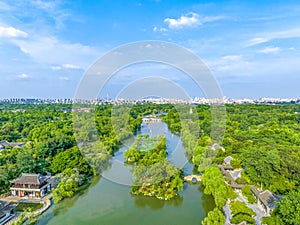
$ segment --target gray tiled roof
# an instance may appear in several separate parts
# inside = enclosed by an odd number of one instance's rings
[[[233,160],[233,157],[230,156],[226,156],[228,157],[224,158],[224,162],[225,164],[229,164],[230,166],[230,161]]]
[[[42,184],[46,179],[46,177],[41,175],[42,174],[36,174],[22,173],[19,177],[15,179],[10,181],[11,183],[28,184]]]
[[[271,192],[268,190],[262,191],[264,192],[259,192],[256,188],[255,186],[251,185],[250,187],[252,192],[255,196],[257,198],[261,201],[263,205],[272,209],[277,207],[276,201],[279,201],[280,199],[280,197],[275,195]]]
[[[9,143],[7,141],[3,140],[1,142],[0,140],[0,145],[4,147],[7,146],[9,146]]]
[[[252,192],[256,198],[259,198],[259,194],[260,196],[259,192],[254,185],[250,185],[250,188]]]
[[[25,142],[9,142],[5,140],[1,140],[3,141],[0,141],[0,149],[4,149],[6,146],[13,147],[11,148],[16,147],[20,147],[24,146]]]
[[[260,198],[264,205],[266,205],[270,208],[276,208],[276,206],[277,206],[275,202],[278,200],[273,194],[273,193],[268,190],[266,190],[261,193],[260,194]]]

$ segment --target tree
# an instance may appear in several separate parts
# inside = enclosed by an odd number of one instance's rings
[[[228,197],[229,198],[234,198],[237,196],[236,195],[230,187],[226,186],[224,182],[224,178],[219,169],[216,165],[212,165],[206,169],[202,177],[202,181],[204,186],[205,186],[204,193],[208,195],[212,195],[214,198],[217,207],[221,209],[225,204]]]
[[[287,194],[282,201],[278,203],[278,209],[279,210],[275,211],[275,214],[281,215],[280,216],[282,220],[285,224],[290,225],[299,223],[300,219],[300,189],[296,190],[298,191],[292,191]]]
[[[63,172],[65,169],[69,168],[74,169],[72,168],[77,168],[80,172],[88,176],[92,174],[92,170],[90,166],[82,155],[78,147],[74,147],[72,148],[67,150],[56,155],[53,160],[50,167],[51,170],[54,174]]]
[[[67,197],[72,197],[78,189],[78,187],[82,185],[85,179],[83,175],[80,175],[79,171],[75,169],[76,170],[67,169],[65,173],[61,173],[58,177],[59,183],[57,187],[53,190],[53,194],[54,202],[57,203]]]
[[[206,218],[202,221],[202,225],[224,225],[225,223],[225,217],[223,213],[220,209],[216,208],[213,209],[213,210],[209,212]]]
[[[236,224],[240,223],[244,221],[245,221],[250,224],[254,224],[255,220],[251,217],[253,216],[257,215],[256,214],[252,209],[248,208],[244,202],[236,201],[234,201],[230,203],[230,205],[232,217],[231,223]]]
[[[127,162],[133,163],[138,161],[141,157],[141,155],[140,151],[134,148],[131,148],[129,149],[124,152],[124,156]]]
[[[257,202],[255,197],[253,195],[251,191],[251,189],[249,185],[245,185],[242,189],[242,192],[243,194],[247,199],[250,204],[253,204]]]
[[[265,187],[269,187],[272,183],[275,177],[275,173],[279,171],[280,159],[276,151],[269,150],[262,148],[250,148],[246,150],[245,150],[242,155],[243,161],[244,166],[246,166],[246,168],[245,172],[248,176],[253,182],[258,183],[265,186]]]

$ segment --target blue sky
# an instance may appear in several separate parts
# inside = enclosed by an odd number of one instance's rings
[[[1,87],[0,98],[23,97],[54,98],[73,98],[78,84],[86,69],[105,53],[118,46],[131,42],[146,40],[155,40],[168,41],[187,48],[199,56],[210,68],[217,80],[225,96],[232,98],[248,97],[252,98],[269,97],[300,97],[299,85],[300,81],[300,5],[299,1],[198,1],[154,0],[144,1],[62,0],[47,1],[37,0],[14,0],[6,1],[0,0],[0,69]],[[146,76],[150,75],[172,77],[173,81],[190,90],[190,96],[202,96],[199,92],[193,91],[192,84],[179,72],[173,69],[155,65],[143,64],[132,68],[128,68],[116,75],[107,89],[117,91],[127,80],[122,78],[132,76],[129,80],[141,75]]]

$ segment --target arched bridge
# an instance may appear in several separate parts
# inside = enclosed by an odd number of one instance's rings
[[[184,181],[191,182],[195,183],[203,181],[202,180],[202,175],[198,174],[200,175],[192,175],[186,176],[184,177]]]

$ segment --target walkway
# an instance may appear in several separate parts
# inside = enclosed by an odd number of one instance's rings
[[[261,224],[261,220],[262,218],[265,214],[265,213],[262,209],[261,210],[257,204],[252,204],[248,203],[248,201],[244,198],[241,196],[240,196],[235,199],[242,202],[243,202],[251,209],[256,213],[255,221],[256,225],[260,225]]]
[[[230,220],[231,222],[231,218],[232,220],[230,205],[229,207],[230,200],[227,200],[227,201],[224,207],[223,208],[225,215],[225,220],[226,218],[225,223],[225,225],[231,225]]]
[[[184,181],[193,182],[194,183],[203,181],[202,180],[202,176],[200,175],[188,175],[190,176],[185,176],[184,179]]]
[[[246,185],[242,184],[237,184],[235,181],[239,176],[242,171],[243,170],[233,172],[231,173],[227,172],[221,164],[219,167],[223,175],[223,176],[228,177],[231,181],[231,182],[230,186],[235,189],[235,191],[238,195],[238,197],[234,200],[237,200],[243,202],[251,209],[256,213],[255,221],[256,225],[260,225],[261,224],[261,220],[262,218],[265,214],[264,210],[259,207],[258,204],[251,204],[241,195],[241,191],[237,191],[237,189],[241,189]],[[230,207],[228,201],[224,207],[225,216],[226,220],[225,225],[230,225],[231,215]]]

